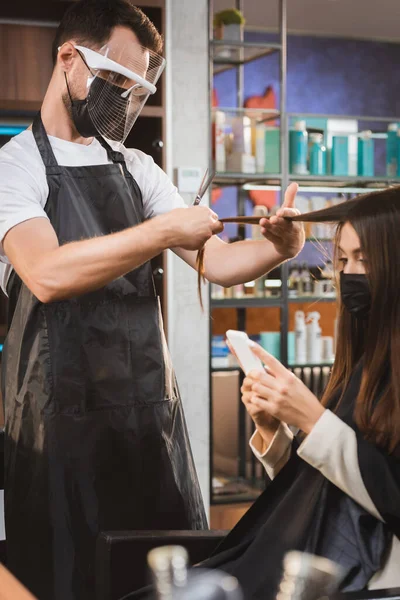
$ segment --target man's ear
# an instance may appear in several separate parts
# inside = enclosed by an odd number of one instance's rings
[[[66,42],[58,48],[58,52],[56,62],[56,64],[60,65],[64,72],[68,72],[71,68],[74,61],[76,60],[78,53],[74,46],[71,42]]]

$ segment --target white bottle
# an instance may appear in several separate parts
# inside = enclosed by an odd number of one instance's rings
[[[307,347],[306,330],[305,315],[303,311],[296,311],[295,316],[295,362],[300,365],[307,363]]]
[[[306,324],[307,350],[307,362],[314,364],[320,364],[322,361],[322,344],[321,329],[319,325],[320,313],[316,312],[307,313]]]
[[[255,129],[255,146],[256,168],[256,173],[265,173],[265,132],[266,128],[264,124],[256,124]]]

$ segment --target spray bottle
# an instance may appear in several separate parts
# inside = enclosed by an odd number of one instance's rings
[[[303,311],[296,311],[295,316],[295,360],[297,365],[305,364],[307,361],[307,345],[306,330],[305,315]]]
[[[321,329],[319,325],[320,313],[316,312],[311,312],[307,314],[306,324],[307,336],[307,362],[314,364],[320,364],[322,360],[322,346]]]

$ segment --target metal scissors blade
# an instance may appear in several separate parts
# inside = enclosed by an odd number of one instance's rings
[[[208,177],[207,179],[207,177],[209,170],[207,169],[205,173],[199,188],[199,190],[194,201],[193,205],[196,206],[200,203],[204,195],[211,184],[215,176],[215,171],[212,171]]]

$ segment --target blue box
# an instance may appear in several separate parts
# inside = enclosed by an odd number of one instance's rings
[[[369,177],[374,177],[374,141],[371,137],[365,136],[367,137],[359,137],[358,142],[358,175]]]
[[[332,141],[331,167],[332,171],[332,175],[339,176],[348,176],[349,172],[349,151],[348,136],[333,136]]]

